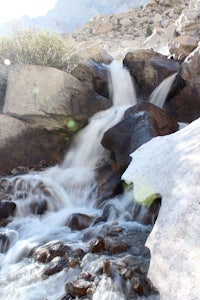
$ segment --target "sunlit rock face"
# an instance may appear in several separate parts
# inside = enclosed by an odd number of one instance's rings
[[[3,113],[6,114],[21,116],[26,116],[26,120],[30,121],[32,117],[55,115],[73,116],[74,118],[83,119],[87,112],[89,117],[99,110],[105,109],[109,107],[108,100],[101,97],[92,90],[87,88],[78,80],[74,77],[62,71],[53,68],[29,65],[18,65],[20,64],[12,66],[9,73],[5,99],[5,103],[3,109]],[[100,104],[102,101],[100,109],[96,109]]]
[[[154,227],[147,241],[147,245],[150,249],[151,253],[151,261],[148,275],[160,293],[160,299],[198,299],[200,292],[200,233],[199,229],[200,223],[199,215],[200,211],[200,188],[199,184],[200,172],[200,159],[199,155],[200,139],[200,118],[185,128],[173,134],[167,136],[155,138],[132,153],[132,161],[125,173],[123,175],[123,179],[129,183],[134,182],[134,194],[137,200],[141,201],[152,194],[157,193],[161,194],[162,198],[162,203],[158,218]]]
[[[96,112],[110,107],[111,101],[95,92],[92,85],[87,86],[83,83],[73,76],[63,71],[53,68],[31,65],[16,65],[10,66],[8,76],[2,65],[0,68],[0,110],[2,113],[0,116],[0,174],[8,174],[14,168],[20,166],[37,168],[41,161],[45,161],[47,165],[53,165],[61,162],[63,158],[65,149],[67,148],[73,136],[87,121]],[[99,90],[106,85],[104,80],[96,74]],[[94,82],[91,74],[88,80]]]
[[[188,9],[184,9],[182,13],[176,22],[176,24],[177,32],[182,35],[182,34],[185,35],[186,34],[194,36],[199,37],[199,27],[200,21],[199,17],[200,9],[200,1],[198,0],[193,0],[189,2],[189,7]]]

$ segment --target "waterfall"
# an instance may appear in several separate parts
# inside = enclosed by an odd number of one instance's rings
[[[53,243],[61,242],[73,251],[77,249],[88,250],[88,244],[84,241],[90,235],[94,236],[106,229],[105,223],[100,222],[96,225],[90,226],[84,230],[71,230],[67,225],[70,218],[73,214],[84,214],[88,216],[88,220],[94,220],[102,216],[102,209],[97,208],[97,188],[95,168],[105,162],[107,153],[100,143],[103,133],[122,119],[125,110],[136,103],[136,99],[133,84],[128,71],[118,62],[114,62],[107,68],[110,74],[111,92],[114,106],[106,111],[99,112],[92,117],[87,127],[79,134],[61,166],[56,166],[40,173],[29,174],[6,179],[3,186],[11,201],[15,203],[17,208],[15,216],[7,226],[0,229],[0,299],[11,300],[40,300],[44,299],[57,300],[65,294],[65,284],[76,279],[80,272],[80,267],[67,268],[66,261],[62,271],[50,276],[44,276],[47,266],[51,266],[51,262],[44,264],[31,257],[31,253],[45,244],[49,247]],[[128,225],[133,230],[140,233],[140,231],[149,232],[149,229],[131,220],[130,208],[133,204],[132,198],[126,193],[124,196],[119,196],[106,202],[112,209],[111,213],[107,213],[107,225],[116,222],[125,229]],[[95,300],[101,299],[101,294],[105,289],[110,298],[115,294],[115,299],[123,293],[123,289],[116,286],[114,278],[108,285],[103,278],[95,295]],[[81,264],[84,272],[91,272],[91,266],[96,265],[97,271],[102,265],[102,259],[91,253],[92,258],[87,260],[87,254]],[[127,289],[131,290],[127,283]],[[118,263],[119,257],[115,262]]]
[[[177,74],[178,73],[176,73],[172,75],[163,80],[159,85],[152,93],[149,98],[149,102],[160,107],[161,108],[163,108],[166,98],[169,92]]]
[[[125,105],[130,106],[136,104],[136,95],[132,79],[127,69],[123,68],[123,65],[117,61],[113,61],[109,66],[110,74],[110,94],[113,101],[113,106],[118,106]]]
[[[107,152],[101,145],[101,140],[103,136],[104,132],[119,122],[123,117],[123,115],[128,106],[119,106],[117,107],[112,107],[106,111],[102,111],[94,115],[91,119],[87,127],[83,129],[76,139],[73,146],[67,154],[63,163],[63,168],[70,167],[87,167],[91,168],[96,166],[101,163],[101,162],[105,157]]]
[[[110,96],[112,99],[113,107],[105,111],[102,111],[94,115],[91,119],[88,126],[79,134],[72,148],[67,155],[63,163],[63,167],[95,167],[105,156],[107,151],[101,146],[101,140],[103,136],[104,132],[119,122],[123,117],[124,112],[127,108],[136,104],[136,96],[134,86],[130,75],[128,70],[124,68],[121,63],[117,61],[113,61],[108,67],[109,75],[109,88]]]

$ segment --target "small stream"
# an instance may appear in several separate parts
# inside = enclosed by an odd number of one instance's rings
[[[146,212],[146,208],[138,207],[128,190],[105,201],[99,201],[99,187],[97,177],[97,169],[105,165],[109,159],[109,153],[101,145],[101,140],[105,131],[119,122],[127,108],[137,103],[134,88],[128,71],[122,68],[121,63],[115,62],[109,66],[113,107],[105,111],[100,112],[92,117],[87,127],[78,134],[62,165],[53,167],[42,172],[13,177],[1,180],[1,187],[9,200],[16,204],[15,215],[6,226],[0,228],[0,299],[9,300],[41,300],[78,299],[71,290],[71,282],[78,280],[79,286],[88,284],[87,293],[81,296],[81,290],[78,295],[83,299],[105,300],[158,299],[157,295],[146,278],[150,257],[149,251],[144,245],[147,238],[153,226],[137,222],[134,218],[140,215],[141,219]]]

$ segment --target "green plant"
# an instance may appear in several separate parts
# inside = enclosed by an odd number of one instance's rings
[[[152,29],[150,24],[148,22],[146,29],[146,35],[147,37],[151,35],[152,33]]]
[[[182,14],[183,8],[179,7],[177,7],[177,14],[180,15]]]
[[[69,60],[73,52],[72,40],[64,38],[57,34],[47,31],[41,31],[31,28],[25,29],[23,30],[18,28],[14,30],[12,35],[7,37],[0,37],[0,63],[3,63],[5,59],[9,59],[11,63],[23,63],[37,65],[52,67],[64,70],[67,69]]]

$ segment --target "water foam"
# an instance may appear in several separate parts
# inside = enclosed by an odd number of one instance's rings
[[[177,73],[174,74],[168,77],[160,83],[158,87],[153,91],[149,98],[149,102],[153,104],[159,106],[157,107],[163,108],[164,106],[165,101],[168,94],[174,81],[177,74]]]
[[[67,281],[72,280],[77,277],[77,271],[72,269],[55,274],[44,280],[43,275],[44,265],[33,260],[29,255],[30,251],[34,248],[42,245],[51,241],[61,241],[68,244],[74,249],[78,248],[87,249],[87,245],[83,240],[83,231],[72,231],[66,224],[68,218],[74,213],[79,213],[88,214],[96,218],[103,213],[100,209],[95,208],[95,203],[97,196],[95,173],[94,169],[99,165],[106,160],[107,153],[100,143],[102,137],[105,131],[120,121],[123,117],[124,111],[130,106],[136,104],[136,99],[133,85],[128,70],[122,68],[122,65],[117,62],[113,62],[108,68],[112,85],[113,107],[106,111],[99,112],[91,118],[89,124],[78,136],[72,147],[61,166],[56,166],[38,174],[31,174],[23,176],[19,176],[9,179],[7,190],[10,186],[14,190],[10,194],[11,199],[17,206],[16,214],[12,221],[6,226],[7,235],[12,238],[5,252],[0,254],[0,287],[0,298],[3,299],[15,300],[19,298],[22,300],[39,300],[43,299],[54,300],[60,298],[64,293],[64,286]],[[124,299],[119,287],[116,288],[116,281],[110,281],[109,287],[103,278],[100,285],[93,299],[99,299],[98,293],[107,291],[107,299]],[[118,198],[113,201],[113,205],[118,205],[120,210],[120,221],[125,222],[127,215],[127,207],[130,200]],[[92,227],[95,234],[104,226],[100,224]],[[115,217],[111,214],[108,218],[108,222],[114,221]],[[41,203],[45,204],[40,208]],[[1,245],[2,249],[5,245]]]

